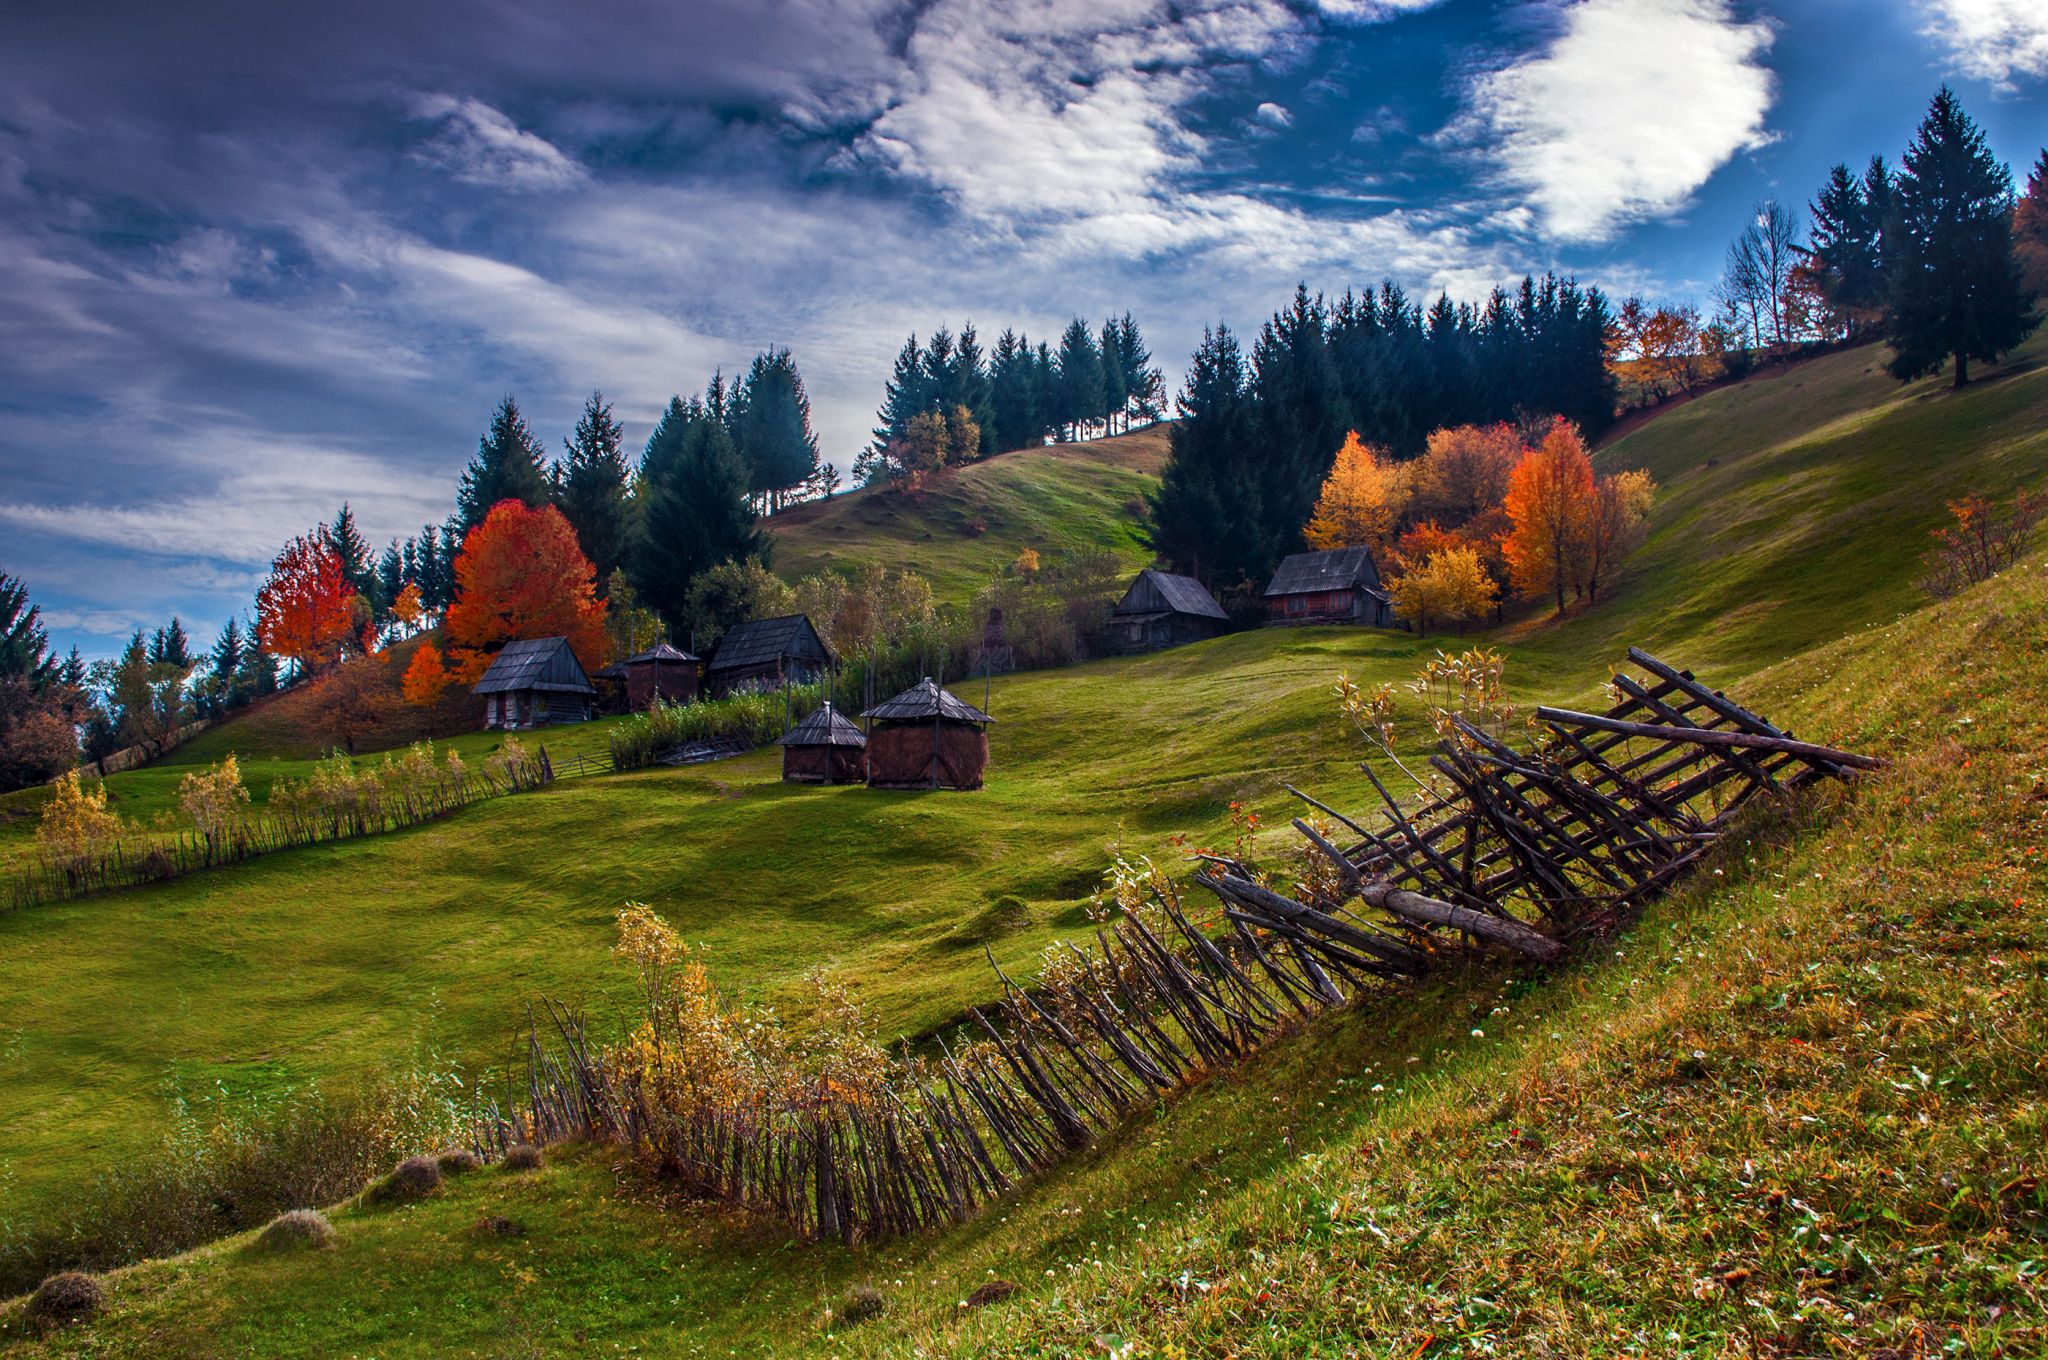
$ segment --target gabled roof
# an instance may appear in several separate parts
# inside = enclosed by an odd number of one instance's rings
[[[621,665],[628,666],[647,664],[696,664],[701,658],[662,642],[625,660]]]
[[[1228,622],[1228,616],[1209,591],[1193,577],[1168,573],[1147,567],[1133,582],[1132,591],[1140,584],[1149,582],[1171,612]]]
[[[827,663],[834,659],[829,647],[817,633],[806,615],[796,614],[778,618],[752,621],[738,625],[725,633],[716,647],[710,665],[712,672],[773,663],[786,656],[823,658]]]
[[[931,678],[925,678],[913,687],[867,710],[862,716],[885,720],[917,720],[938,717],[944,720],[981,724],[994,722],[990,716],[937,686]]]
[[[855,724],[827,702],[819,709],[811,713],[778,741],[779,746],[813,746],[865,747],[867,738]]]
[[[1369,548],[1359,546],[1290,555],[1281,562],[1263,593],[1265,598],[1359,587],[1384,599],[1378,572]]]
[[[522,691],[560,692],[594,695],[594,689],[564,636],[512,641],[501,649],[483,676],[471,689],[476,694]]]

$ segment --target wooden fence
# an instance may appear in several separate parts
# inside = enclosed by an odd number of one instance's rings
[[[1606,926],[1675,882],[1751,799],[1876,766],[1872,759],[1798,741],[1691,677],[1637,651],[1630,655],[1646,677],[1616,676],[1621,701],[1601,716],[1540,708],[1543,738],[1523,752],[1460,722],[1431,760],[1449,791],[1406,810],[1385,790],[1377,818],[1351,818],[1315,803],[1349,833],[1341,845],[1304,820],[1296,825],[1330,869],[1282,891],[1248,864],[1207,854],[1196,880],[1222,903],[1220,919],[1199,922],[1171,884],[1154,883],[1147,902],[1097,926],[1094,949],[1060,948],[1031,990],[996,970],[1002,994],[931,1057],[902,1056],[878,1084],[682,1099],[593,1047],[576,1016],[554,1007],[532,1033],[527,1090],[515,1110],[489,1110],[475,1135],[486,1156],[514,1141],[591,1137],[633,1147],[697,1192],[778,1215],[803,1234],[843,1240],[887,1238],[961,1220],[1020,1180],[1059,1163],[1132,1112],[1235,1062],[1288,1028],[1366,991],[1412,979],[1459,950],[1501,947],[1546,965],[1566,957],[1572,937]]]

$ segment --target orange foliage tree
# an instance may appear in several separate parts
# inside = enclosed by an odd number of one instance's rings
[[[1486,426],[1466,425],[1441,429],[1429,436],[1425,453],[1413,467],[1409,513],[1453,527],[1461,526],[1500,505],[1506,496],[1512,472],[1526,450],[1516,427],[1503,422]]]
[[[1554,593],[1558,613],[1563,614],[1566,588],[1574,584],[1575,568],[1595,497],[1595,480],[1591,461],[1576,426],[1558,420],[1538,447],[1528,450],[1511,473],[1506,505],[1511,527],[1504,546],[1514,588],[1526,598],[1535,599]]]
[[[604,650],[604,604],[595,595],[595,574],[566,518],[552,506],[535,507],[510,499],[499,502],[468,536],[453,566],[457,595],[446,611],[442,627],[450,654],[445,668],[458,680],[472,681],[481,676],[498,648],[513,640],[563,635],[586,668],[596,665]],[[430,664],[415,656],[412,667],[441,664],[441,658]]]
[[[402,678],[401,688],[404,699],[409,704],[422,707],[430,706],[439,700],[452,682],[453,678],[448,672],[439,649],[430,643],[417,648]]]
[[[1600,584],[1610,577],[1623,559],[1641,544],[1646,534],[1649,512],[1656,484],[1645,470],[1632,470],[1598,477],[1576,564],[1575,583],[1592,600],[1597,601]]]
[[[1379,451],[1364,444],[1356,432],[1350,432],[1338,452],[1331,471],[1322,487],[1313,513],[1303,533],[1309,548],[1320,550],[1354,546],[1384,547],[1391,538],[1402,511],[1405,494],[1403,469]]]
[[[264,651],[294,662],[301,671],[314,671],[333,664],[356,638],[357,597],[347,578],[344,562],[323,530],[293,538],[273,561],[270,575],[256,594],[257,636]]]

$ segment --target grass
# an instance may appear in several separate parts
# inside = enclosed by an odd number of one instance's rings
[[[1840,817],[1660,907],[1625,956],[1534,991],[1507,974],[1449,980],[1414,1004],[1353,1014],[1174,1105],[995,1215],[941,1240],[854,1253],[787,1247],[771,1229],[637,1204],[649,1191],[587,1156],[542,1172],[553,1227],[521,1238],[516,1270],[456,1235],[494,1179],[413,1208],[419,1233],[380,1218],[349,1271],[261,1280],[275,1302],[249,1302],[233,1247],[142,1269],[98,1336],[173,1355],[178,1341],[277,1334],[274,1354],[566,1346],[575,1333],[677,1353],[818,1343],[821,1309],[869,1279],[893,1296],[888,1314],[833,1344],[942,1353],[1062,1353],[1106,1334],[1221,1353],[1220,1335],[1261,1337],[1276,1298],[1299,1327],[1243,1354],[1344,1353],[1334,1339],[1512,1336],[1527,1350],[1665,1349],[1672,1271],[1706,1247],[1644,1221],[1708,1213],[1690,1187],[1744,1138],[1802,1176],[1837,1155],[1843,1190],[1893,1207],[1922,1246],[1941,1235],[1880,1171],[1910,1128],[1855,1122],[1892,1099],[1869,1050],[1846,1045],[1826,1074],[1848,1146],[1740,1104],[1639,1124],[1690,1048],[1759,1054],[1742,1079],[1801,1072],[1767,1043],[1776,992],[1746,1011],[1728,1000],[1789,977],[1805,1007],[1808,962],[1848,987],[1863,966],[1900,969],[1900,994],[1843,992],[1915,1045],[1968,1038],[1942,1018],[1977,1013],[1984,1036],[2027,1035],[2042,994],[2032,935],[1980,921],[1984,950],[1940,954],[1943,920],[1891,919],[1901,884],[1954,901],[2011,901],[2008,849],[2026,844],[2028,799],[1972,783],[1988,769],[2023,791],[2048,765],[2038,723],[2042,623],[2011,583],[1902,623],[1919,544],[1957,490],[2003,491],[2041,461],[2048,345],[2038,339],[1983,385],[1956,395],[1882,380],[1872,350],[1835,355],[1688,403],[1619,440],[1601,459],[1650,466],[1665,487],[1652,540],[1613,600],[1555,621],[1526,618],[1497,633],[1519,696],[1589,700],[1626,642],[1644,641],[1811,736],[1909,751],[1905,805],[1863,799]],[[1153,851],[1173,829],[1214,836],[1232,797],[1278,815],[1282,779],[1360,806],[1365,795],[1327,698],[1332,676],[1404,679],[1437,641],[1346,629],[1246,633],[1170,653],[998,680],[990,787],[960,798],[782,787],[767,753],[714,766],[577,780],[399,835],[293,853],[178,883],[0,918],[0,990],[17,1001],[0,1025],[0,1217],[28,1215],[145,1141],[168,1093],[241,1101],[305,1081],[377,1068],[421,1049],[501,1067],[528,998],[551,994],[617,1016],[631,986],[607,957],[612,909],[635,896],[674,919],[727,989],[798,1011],[807,968],[838,971],[894,1032],[919,1033],[990,990],[972,923],[1007,896],[1025,905],[1024,927],[988,933],[1013,972],[1077,919],[1113,839]],[[1586,1159],[1654,1154],[1631,1199],[1601,1180],[1628,1250],[1604,1268],[1574,1174],[1493,1119],[1504,1093],[1528,1089],[1546,1148],[1588,1136]],[[1917,1156],[2017,1146],[2040,1123],[1994,1055],[1999,1088],[1909,1149]],[[1389,1275],[1371,1229],[1335,1233],[1328,1200],[1384,1194],[1407,1246]],[[1943,1312],[2030,1288],[1989,1238]],[[992,1272],[1027,1285],[1017,1300],[962,1324],[953,1305]],[[161,766],[110,782],[139,808],[175,781]],[[1311,1261],[1323,1280],[1388,1275],[1352,1298],[1309,1288]],[[1593,1331],[1595,1313],[1633,1319],[1635,1344]],[[1284,1285],[1225,1295],[1217,1281],[1249,1271]],[[1846,1212],[1815,1189],[1789,1192],[1827,1215]],[[1921,953],[1899,960],[1867,951],[1893,937]],[[1651,1287],[1630,1304],[1601,1270]],[[1486,1173],[1434,1166],[1449,1147]],[[1722,1141],[1680,1147],[1690,1120]],[[2000,665],[2033,671],[2001,690]],[[240,741],[233,723],[201,742]],[[1511,1018],[1489,1023],[1506,987]]]
[[[1112,551],[1134,570],[1151,560],[1141,538],[1144,521],[1132,506],[1155,487],[1167,454],[1167,426],[1157,425],[1121,437],[1011,452],[947,473],[916,498],[882,490],[859,491],[788,510],[767,521],[775,542],[774,567],[788,581],[822,570],[851,571],[872,563],[915,570],[927,577],[941,602],[964,603],[1028,547],[1046,556],[1083,549]]]

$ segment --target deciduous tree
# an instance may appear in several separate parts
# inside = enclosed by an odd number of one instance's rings
[[[566,519],[552,505],[535,509],[515,500],[500,501],[465,541],[455,563],[457,596],[445,615],[443,630],[451,650],[452,668],[459,678],[474,681],[505,642],[564,635],[583,666],[594,669],[604,651],[604,605],[596,599],[594,573]]]
[[[1499,590],[1473,548],[1459,544],[1437,548],[1420,565],[1407,567],[1389,581],[1389,596],[1399,616],[1412,622],[1418,635],[1426,634],[1431,625],[1461,623],[1484,616],[1494,605]]]
[[[1312,550],[1365,545],[1382,551],[1391,539],[1405,503],[1405,472],[1381,451],[1366,446],[1354,431],[1345,437],[1302,535]]]
[[[1647,471],[1630,470],[1599,477],[1595,483],[1592,503],[1584,522],[1584,534],[1574,566],[1575,583],[1590,600],[1597,601],[1601,585],[1610,579],[1621,562],[1644,541],[1656,486]]]
[[[439,702],[455,679],[447,670],[440,648],[426,643],[416,649],[402,677],[401,692],[404,702],[417,707],[429,707]]]
[[[1535,599],[1554,594],[1558,614],[1562,614],[1594,499],[1594,475],[1589,457],[1576,427],[1561,420],[1554,424],[1540,445],[1527,451],[1512,472],[1505,505],[1512,526],[1504,547],[1515,591],[1525,598]]]
[[[263,651],[292,662],[302,673],[312,673],[335,663],[355,639],[357,595],[347,581],[344,563],[323,529],[292,539],[273,561],[270,574],[256,595],[257,636]]]

